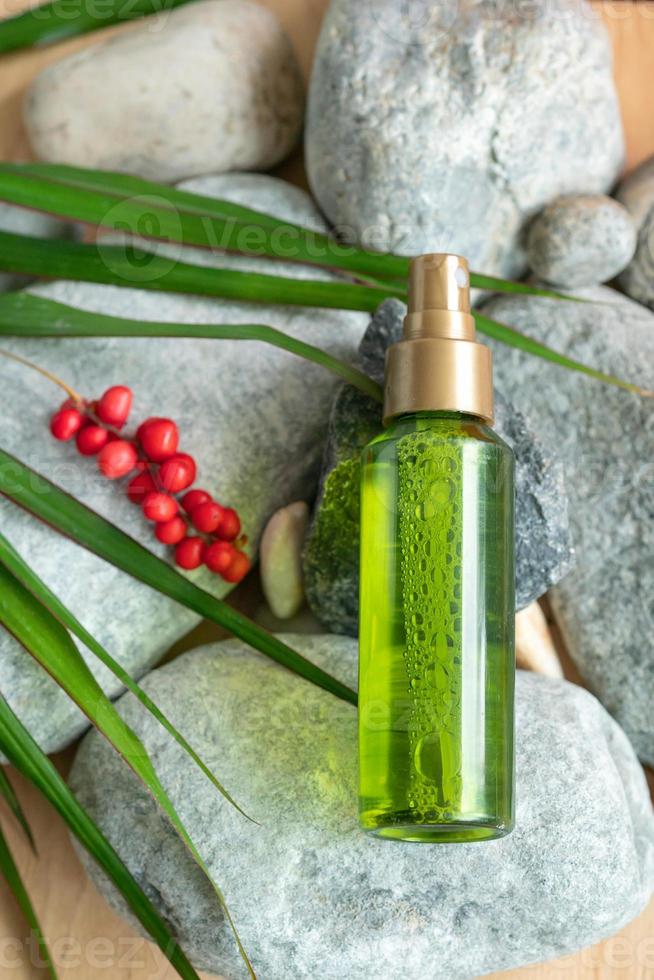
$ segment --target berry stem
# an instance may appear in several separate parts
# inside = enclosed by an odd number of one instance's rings
[[[39,373],[63,389],[72,400],[79,406],[84,406],[84,400],[80,394],[58,377],[52,373],[21,356],[5,349],[0,348],[0,356],[13,360]]]

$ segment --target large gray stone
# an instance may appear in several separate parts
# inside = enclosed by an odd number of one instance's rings
[[[337,393],[332,408],[318,496],[304,551],[304,572],[306,593],[313,612],[333,633],[358,634],[359,550],[359,459],[362,448],[381,428],[379,405],[353,388],[344,385]],[[508,400],[496,393],[496,430],[514,449],[516,456],[516,601],[518,610],[533,601],[563,576],[570,566],[572,558],[568,526],[567,503],[562,467],[554,453],[545,450],[535,433],[528,411],[517,412]],[[387,300],[378,309],[361,341],[359,355],[361,368],[378,381],[383,380],[385,348],[400,339],[406,307],[397,300]]]
[[[631,297],[654,308],[654,156],[642,164],[621,183],[616,194],[619,201],[628,209],[638,229],[638,241],[636,251],[632,261],[620,277],[620,285]]]
[[[204,0],[148,19],[131,30],[77,52],[43,70],[27,90],[24,117],[31,144],[40,158],[89,167],[125,171],[157,180],[172,181],[214,171],[268,169],[287,155],[299,137],[303,113],[303,84],[290,41],[272,12],[248,0]]]
[[[654,619],[654,475],[651,464],[654,435],[654,402],[502,346],[495,344],[495,384],[510,397],[518,409],[527,411],[543,440],[554,447],[563,462],[570,501],[569,513],[576,555],[574,567],[552,592],[554,609],[570,651],[585,680],[626,730],[643,761],[654,763],[654,649],[652,642]],[[598,302],[570,303],[532,298],[494,298],[486,307],[488,314],[587,364],[649,388],[654,388],[654,314],[604,286],[580,295]]]
[[[72,228],[69,224],[45,214],[13,206],[0,201],[0,231],[40,238],[52,239],[65,238],[72,236]],[[13,289],[20,288],[28,282],[28,278],[12,273],[0,272],[0,293]]]
[[[525,220],[560,193],[607,191],[620,172],[624,152],[620,115],[612,77],[610,46],[598,14],[576,0],[554,0],[526,5],[518,0],[442,2],[438,0],[415,0],[411,4],[388,0],[332,0],[322,28],[310,86],[306,139],[308,173],[315,196],[331,221],[372,244],[404,253],[455,251],[467,256],[481,272],[514,275],[524,267],[521,233]]]
[[[134,389],[135,401],[132,417],[135,423],[151,415],[169,415],[179,423],[182,449],[195,455],[199,468],[197,483],[240,511],[253,555],[267,518],[282,505],[314,494],[335,379],[322,368],[255,341],[135,339],[5,339],[2,344],[56,373],[88,397],[98,396],[109,384],[126,383]],[[139,676],[197,621],[196,615],[137,583],[28,516],[6,501],[0,501],[3,532],[85,625],[130,672]],[[35,293],[84,309],[138,319],[191,323],[267,322],[347,359],[352,358],[368,318],[363,314],[264,306],[71,282],[57,282],[32,288]],[[4,364],[0,401],[3,417],[3,447],[75,494],[162,556],[171,557],[168,549],[158,545],[139,511],[122,496],[117,486],[99,478],[94,460],[77,456],[73,445],[54,442],[48,431],[49,416],[61,400],[61,393],[42,377],[15,363]],[[62,747],[85,727],[85,718],[10,636],[0,633],[0,688],[41,745],[51,752]],[[201,178],[185,185],[201,193],[220,195],[314,227],[325,227],[306,193],[272,177],[246,174]],[[271,271],[267,260],[216,256],[208,251],[187,250],[184,259],[256,271]],[[200,569],[193,578],[219,596],[230,588],[224,581]],[[103,667],[96,672],[107,692],[115,696],[122,688]],[[279,274],[303,277],[319,275],[301,266],[276,265]]]
[[[547,206],[530,225],[527,242],[527,255],[530,268],[539,278],[562,287],[594,286],[612,280],[629,264],[635,252],[637,236],[635,224],[628,211],[616,201],[604,195],[569,195],[558,198]]]
[[[197,650],[147,676],[144,686],[261,827],[248,822],[229,805],[130,695],[120,700],[118,709],[144,740],[164,784],[225,896],[260,980],[344,980],[423,978],[457,980],[565,954],[615,933],[647,904],[654,884],[654,819],[643,773],[624,734],[590,693],[569,683],[519,671],[517,681],[517,819],[514,833],[497,842],[438,847],[383,841],[364,835],[357,826],[356,710],[232,641]],[[91,733],[81,745],[70,779],[74,790],[175,931],[197,965],[234,980],[246,974],[212,891],[151,799],[101,736]],[[356,641],[344,637],[284,637],[304,654],[351,685],[356,681]],[[85,859],[90,873],[114,906],[124,913],[124,907],[91,860]]]

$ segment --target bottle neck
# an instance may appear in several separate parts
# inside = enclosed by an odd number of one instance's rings
[[[419,421],[430,422],[434,421],[453,422],[465,425],[488,426],[489,424],[488,420],[481,416],[472,413],[460,412],[449,410],[421,410],[419,411],[402,413],[390,419],[387,423],[389,427],[397,424],[404,424],[414,421]]]

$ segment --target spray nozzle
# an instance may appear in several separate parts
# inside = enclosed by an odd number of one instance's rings
[[[470,310],[470,275],[467,260],[457,254],[432,253],[415,257],[410,264],[408,295],[408,312],[404,322],[404,338],[388,350],[387,358],[384,417],[386,421],[395,416],[414,411],[452,411],[474,415],[490,421],[493,415],[490,349],[476,342],[475,322]]]
[[[465,258],[452,254],[433,253],[417,257],[410,264],[408,304],[409,313],[420,312],[428,310],[447,310],[468,313],[470,309],[470,278],[468,264]]]

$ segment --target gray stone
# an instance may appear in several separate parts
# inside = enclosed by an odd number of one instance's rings
[[[636,249],[636,227],[628,211],[616,201],[604,195],[571,195],[558,198],[546,207],[530,225],[527,242],[527,256],[530,267],[538,277],[550,283],[564,287],[592,286],[609,281],[619,274],[630,262]]]
[[[621,183],[615,196],[627,208],[636,224],[638,231],[638,244],[632,261],[620,277],[620,285],[631,297],[654,308],[654,157],[650,157]]]
[[[643,761],[654,763],[654,648],[652,644],[654,620],[654,475],[651,449],[654,438],[654,402],[497,344],[494,348],[496,386],[509,395],[519,411],[525,409],[544,442],[555,447],[564,465],[575,554],[574,568],[553,590],[552,602],[567,645],[585,680],[627,732]],[[490,315],[590,366],[654,389],[654,314],[604,286],[579,294],[598,302],[570,303],[533,298],[497,297],[484,308]]]
[[[343,386],[336,396],[331,413],[318,497],[304,551],[305,588],[313,613],[333,632],[356,636],[358,631],[359,457],[364,445],[381,429],[379,405],[351,387]],[[519,610],[540,596],[568,570],[571,560],[566,496],[561,465],[553,453],[546,452],[535,434],[529,411],[517,412],[500,393],[496,393],[496,430],[514,449],[516,457],[516,600]],[[397,300],[388,300],[379,307],[360,344],[360,366],[378,381],[383,379],[384,354],[386,347],[400,339],[406,307]]]
[[[615,933],[646,906],[654,885],[654,819],[643,773],[623,732],[588,692],[569,683],[519,671],[517,681],[517,818],[514,833],[499,841],[443,847],[400,844],[365,836],[357,826],[356,710],[232,641],[196,650],[147,676],[144,686],[259,825],[254,827],[223,799],[130,694],[121,700],[118,709],[144,740],[164,784],[224,894],[260,980],[322,978],[326,980],[427,977],[431,980],[458,980],[566,954]],[[71,776],[71,785],[179,937],[197,966],[233,980],[246,974],[212,891],[147,793],[102,738],[93,732],[82,743]],[[348,638],[288,636],[284,638],[314,661],[352,685],[356,680],[356,642]],[[124,906],[90,859],[84,859],[90,874],[113,905],[124,914]]]
[[[31,143],[39,158],[81,166],[124,171],[167,182],[215,171],[268,169],[288,154],[299,137],[303,113],[303,84],[292,47],[276,16],[261,6],[244,0],[206,0],[149,18],[136,27],[105,42],[88,47],[44,69],[29,87],[23,115]]]
[[[310,86],[306,135],[307,170],[315,196],[329,218],[357,238],[379,247],[407,254],[451,250],[466,255],[478,271],[514,276],[525,267],[521,235],[524,222],[560,193],[605,192],[619,175],[623,158],[623,139],[619,109],[612,77],[610,45],[598,15],[576,0],[560,0],[526,5],[517,0],[443,2],[424,0],[400,4],[395,0],[332,0],[322,28]]]
[[[40,238],[53,239],[72,237],[72,229],[70,225],[53,217],[23,208],[16,207],[0,202],[0,231]],[[20,288],[28,282],[28,278],[12,273],[0,272],[0,293],[10,290]]]
[[[169,415],[179,423],[182,449],[195,455],[199,468],[197,483],[240,512],[253,556],[267,518],[281,506],[315,492],[329,408],[337,382],[326,370],[264,344],[254,342],[168,339],[5,339],[2,344],[54,372],[87,397],[98,396],[110,384],[125,383],[134,389],[133,421],[138,422],[150,415]],[[197,622],[196,615],[141,585],[32,519],[6,501],[0,501],[3,532],[85,625],[129,671],[138,676],[162,657],[170,645]],[[350,360],[368,319],[364,314],[265,306],[73,282],[57,282],[30,288],[35,293],[79,308],[137,319],[190,323],[268,323]],[[3,418],[3,447],[78,496],[162,556],[170,556],[169,549],[158,545],[139,511],[123,497],[116,486],[99,477],[94,460],[76,455],[74,445],[54,442],[48,431],[49,416],[61,400],[61,393],[39,375],[11,362],[4,364],[0,396]],[[0,633],[0,688],[32,733],[49,752],[61,748],[83,730],[86,722],[71,702],[8,635]],[[225,175],[194,180],[185,185],[201,193],[220,195],[323,230],[322,221],[306,193],[279,180],[261,175]],[[271,271],[267,260],[217,256],[208,251],[187,250],[184,259],[254,271]],[[231,588],[222,579],[200,570],[191,575],[201,585],[221,597]],[[281,275],[308,277],[318,274],[288,263],[275,266]],[[122,690],[111,674],[98,667],[97,675],[111,696]]]

